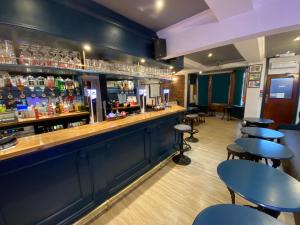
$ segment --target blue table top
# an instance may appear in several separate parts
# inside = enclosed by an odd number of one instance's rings
[[[267,139],[279,139],[284,137],[284,134],[278,131],[266,128],[254,127],[243,127],[241,130],[242,133],[250,135],[254,137],[262,138]]]
[[[247,117],[242,120],[249,122],[250,123],[268,124],[270,124],[274,123],[274,121],[270,119],[262,118]]]
[[[235,141],[239,146],[240,146],[247,152],[253,155],[259,156],[264,158],[277,159],[281,160],[284,159],[289,159],[293,157],[294,155],[290,149],[283,145],[274,142],[256,138],[240,138]]]
[[[247,225],[283,225],[280,221],[270,216],[265,213],[259,211],[248,207],[238,205],[224,204],[218,204],[220,205],[215,205],[207,208],[198,214],[193,224],[194,225],[242,225],[240,224]]]
[[[300,182],[287,174],[277,169],[271,167],[267,165],[246,160],[228,160],[219,164],[217,171],[219,176],[224,183],[233,191],[249,201],[263,207],[282,212],[300,212]]]

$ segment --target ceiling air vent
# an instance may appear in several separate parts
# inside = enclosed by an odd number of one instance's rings
[[[285,69],[298,68],[299,65],[297,61],[290,61],[286,62],[272,62],[270,65],[270,69]]]

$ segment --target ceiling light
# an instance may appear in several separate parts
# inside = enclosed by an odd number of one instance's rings
[[[210,53],[209,52],[208,57],[212,57],[213,55],[214,54]]]
[[[199,71],[199,74],[202,74],[202,71]]]
[[[169,69],[173,70],[171,69],[175,68],[173,66],[169,66]]]
[[[175,71],[174,71],[171,73],[175,74]]]
[[[178,77],[172,77],[172,81],[177,81],[178,79]]]
[[[162,10],[164,7],[164,1],[162,0],[156,0],[155,5],[155,9],[158,10]]]
[[[300,41],[300,36],[299,36],[297,37],[292,41]]]
[[[84,50],[88,52],[91,51],[91,46],[88,44],[84,44],[83,47]]]
[[[143,57],[140,61],[141,63],[145,63],[146,61]]]

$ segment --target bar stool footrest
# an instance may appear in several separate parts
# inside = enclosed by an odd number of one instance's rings
[[[179,155],[175,155],[173,158],[173,160],[176,164],[183,165],[189,165],[191,163],[191,159],[187,156],[182,154],[177,154]]]

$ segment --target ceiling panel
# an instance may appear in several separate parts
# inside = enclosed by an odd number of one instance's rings
[[[155,31],[165,28],[178,22],[182,20],[204,11],[208,9],[208,7],[205,0],[124,0],[120,1],[114,0],[93,0],[96,2],[126,17],[138,23]],[[158,8],[157,4],[162,4]],[[156,3],[161,2],[163,3]]]
[[[298,41],[294,41],[295,37],[300,37],[300,30],[296,30],[296,31],[287,32],[279,34],[268,36],[265,37],[266,51],[266,56],[269,57],[273,57],[277,55],[275,54],[282,54],[287,52],[288,51],[293,52],[297,54],[300,54],[300,40]]]
[[[246,60],[241,56],[241,55],[234,45],[230,44],[232,45],[227,45],[208,50],[198,52],[187,55],[185,56],[192,60],[202,64],[202,65],[209,66],[216,66],[224,64],[237,62],[244,61]],[[207,57],[210,52],[212,55],[211,57]]]

